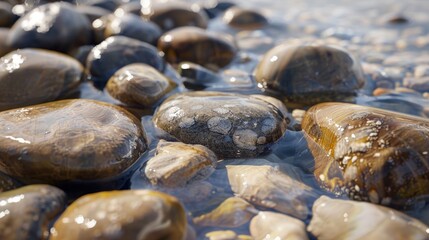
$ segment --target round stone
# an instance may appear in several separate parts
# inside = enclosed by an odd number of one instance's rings
[[[66,196],[63,191],[55,187],[47,185],[31,185],[6,192],[0,194],[0,239],[48,239],[49,233],[50,225],[56,218],[66,207]]]
[[[59,184],[70,182],[89,181],[108,179],[119,177],[129,169],[146,149],[145,135],[139,121],[127,111],[113,105],[92,100],[77,99],[79,100],[65,100],[0,112],[0,170],[13,177],[26,183],[37,182]]]
[[[81,76],[83,72],[83,68],[79,62],[69,56],[51,51],[38,49],[23,49],[11,52],[0,59],[0,110],[4,110],[47,102],[66,97],[76,90],[81,81]]]
[[[187,225],[185,212],[182,206],[177,199],[169,195],[159,192],[148,190],[127,190],[123,191],[101,192],[84,196],[80,198],[71,204],[56,222],[52,230],[51,240],[58,240],[67,239],[71,240],[90,239],[107,239],[111,240],[130,239],[150,240],[159,239],[184,239]]]
[[[254,96],[216,92],[191,92],[173,95],[165,101],[163,103],[155,114],[153,119],[157,127],[165,131],[184,143],[197,144],[203,145],[215,152],[217,156],[227,158],[250,156],[256,156],[267,150],[271,144],[281,137],[285,131],[286,127],[286,121],[282,112],[279,108],[270,102]],[[188,122],[192,118],[192,124],[183,124],[184,121]]]
[[[91,25],[87,18],[76,10],[73,5],[63,2],[45,4],[35,8],[23,16],[12,26],[8,41],[13,48],[43,48],[63,52],[67,52],[82,45],[89,44],[92,38]]]
[[[349,53],[341,49],[328,46],[292,45],[283,44],[275,47],[266,53],[261,60],[255,70],[255,76],[259,87],[264,89],[270,94],[282,100],[288,107],[297,108],[312,105],[316,103],[327,101],[348,101],[356,95],[356,91],[364,85],[364,76],[359,62],[354,59]]]

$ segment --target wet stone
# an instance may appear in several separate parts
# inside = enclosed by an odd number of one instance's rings
[[[190,62],[183,62],[178,65],[178,72],[181,77],[186,88],[196,90],[200,90],[218,85],[221,85],[223,81],[222,77],[221,77],[214,72],[200,65]]]
[[[151,21],[155,23],[165,32],[170,30],[176,28],[187,26],[193,26],[205,29],[208,24],[208,19],[206,14],[201,9],[198,5],[193,4],[183,1],[179,1],[153,1],[149,4],[143,5],[141,9],[141,15],[146,19]]]
[[[306,219],[310,213],[309,207],[317,196],[316,192],[310,187],[296,179],[300,179],[298,171],[289,165],[287,173],[279,169],[279,165],[262,159],[253,159],[244,161],[238,165],[226,165],[229,183],[233,192],[238,196],[255,205],[266,208],[274,209],[279,212],[284,213],[302,219]]]
[[[347,52],[341,49],[322,45],[316,46],[304,45],[292,46],[284,44],[275,47],[266,53],[256,68],[254,73],[259,87],[264,89],[269,93],[285,102],[286,106],[293,108],[312,105],[319,102],[330,101],[351,101],[356,94],[357,90],[364,86],[365,79],[360,64]]]
[[[0,239],[47,239],[49,235],[49,231],[50,225],[63,210],[66,206],[66,196],[63,191],[55,187],[47,185],[31,185],[6,192],[0,194]]]
[[[2,92],[0,95],[0,110],[4,110],[52,101],[57,99],[66,97],[71,93],[76,90],[81,81],[81,76],[83,73],[83,68],[79,62],[69,56],[51,51],[36,49],[24,49],[11,52],[0,59],[0,88]]]
[[[251,234],[254,239],[277,239],[300,240],[308,240],[305,223],[297,219],[280,213],[265,211],[261,211],[253,218],[250,224],[250,230]]]
[[[8,28],[0,28],[0,57],[1,57],[14,50],[16,50],[11,47],[10,47],[7,41],[9,33],[10,33],[10,29]]]
[[[269,146],[281,137],[286,129],[286,122],[282,113],[277,107],[269,102],[250,96],[237,94],[214,92],[188,92],[190,93],[177,94],[170,97],[162,104],[155,114],[153,120],[156,126],[184,143],[204,145],[216,153],[219,158],[229,158],[251,156],[256,156],[268,150]]]
[[[268,24],[268,20],[260,13],[254,10],[247,9],[236,6],[230,8],[224,13],[223,20],[225,23],[234,28],[241,30],[254,30],[259,29],[264,27]]]
[[[249,222],[252,217],[259,211],[246,201],[238,197],[232,197],[227,199],[211,212],[202,215],[194,218],[193,221],[196,225],[203,226],[222,227],[233,228],[241,226]]]
[[[73,182],[88,182],[107,179],[114,179],[126,174],[129,169],[146,149],[145,137],[140,122],[128,112],[113,105],[92,100],[79,99],[75,100],[65,100],[0,112],[0,171],[26,183],[36,182],[58,184]]]
[[[177,64],[184,61],[192,62],[201,65],[210,69],[216,69],[224,67],[230,63],[235,57],[237,50],[228,35],[205,31],[205,30],[195,27],[182,27],[164,33],[160,38],[158,42],[158,49],[164,53],[164,57],[166,61],[172,64]]]
[[[245,235],[240,235],[230,230],[219,230],[217,231],[213,231],[205,234],[205,236],[204,240],[249,240],[253,239],[249,236]]]
[[[88,57],[86,67],[91,80],[93,81],[96,87],[103,88],[109,79],[116,71],[125,66],[134,63],[143,63],[151,66],[159,71],[163,71],[165,66],[163,59],[158,54],[157,49],[147,43],[123,36],[113,36],[108,38],[93,48]]]
[[[331,199],[325,196],[321,196],[315,203],[313,207],[313,216],[307,230],[312,233],[316,238],[321,240],[338,239],[351,239],[349,240],[366,239],[427,239],[429,236],[429,227],[419,221],[408,216],[398,211],[374,204],[347,200]]]
[[[405,87],[407,87],[414,90],[422,93],[425,92],[429,91],[429,76],[425,76],[427,77],[415,78],[405,78],[403,83]]]
[[[67,52],[82,45],[86,45],[90,43],[92,37],[91,26],[87,18],[76,10],[70,3],[60,2],[42,5],[32,10],[19,19],[12,27],[8,40],[10,45],[15,48],[41,48],[63,52]]]
[[[110,12],[113,12],[118,6],[118,1],[112,0],[87,0],[83,2],[83,3],[88,6],[96,7],[104,9]]]
[[[18,16],[13,13],[12,10],[12,6],[10,3],[6,2],[0,2],[0,27],[6,27],[8,28],[12,26],[18,18]]]
[[[428,201],[429,181],[429,171],[428,167],[429,159],[429,120],[427,119],[380,109],[344,103],[323,103],[310,108],[306,113],[302,125],[309,148],[314,157],[315,164],[314,175],[321,185],[337,194],[347,195],[354,200],[361,200],[403,209],[417,207],[423,201]]]
[[[51,240],[57,240],[67,239],[71,240],[90,239],[103,239],[107,240],[120,239],[133,239],[150,240],[173,239],[184,239],[185,236],[187,223],[184,209],[177,199],[171,196],[160,192],[148,190],[127,190],[123,191],[102,192],[86,195],[78,199],[69,206],[56,222],[52,230]]]
[[[77,5],[76,7],[76,11],[77,11],[83,15],[92,23],[97,19],[101,18],[103,16],[110,14],[110,11],[107,10],[99,7],[86,5]]]
[[[216,155],[209,149],[201,145],[193,145],[176,142],[167,142],[162,140],[158,143],[156,155],[147,162],[145,169],[145,175],[153,185],[158,185],[168,187],[179,187],[197,181],[203,180],[210,176],[215,170],[217,159]]]
[[[18,181],[7,175],[2,172],[0,172],[0,193],[7,191],[9,191],[17,188],[21,186],[22,186],[22,184],[18,182]]]
[[[140,63],[135,63],[126,66],[118,70],[109,80],[106,86],[107,92],[114,98],[128,105],[134,105],[148,107],[152,107],[177,85],[166,77],[156,69],[148,65]]]
[[[112,15],[112,19],[110,19],[106,27],[105,32],[105,38],[112,36],[117,35],[129,37],[144,42],[148,43],[152,45],[156,45],[159,37],[161,36],[161,29],[154,23],[150,21],[146,21],[136,15],[130,13],[126,14],[121,13]]]

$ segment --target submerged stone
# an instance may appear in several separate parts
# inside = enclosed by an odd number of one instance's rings
[[[52,233],[50,240],[60,240],[64,239],[73,240],[90,239],[117,240],[126,239],[154,240],[171,239],[184,239],[186,232],[187,225],[185,212],[179,201],[175,198],[167,194],[150,190],[125,190],[121,191],[102,192],[86,195],[78,199],[69,206],[56,222],[51,231]]]
[[[158,143],[156,155],[147,162],[145,169],[145,175],[152,184],[168,187],[174,187],[183,186],[194,181],[203,180],[210,176],[215,170],[217,159],[216,155],[209,149],[201,145],[193,145],[176,142],[167,142],[162,140]]]
[[[79,181],[91,181],[115,178],[124,175],[146,149],[145,135],[139,121],[128,112],[116,106],[109,104],[92,100],[80,99],[76,100],[65,100],[0,112],[0,170],[13,177],[27,183],[36,182],[58,184]]]
[[[269,102],[255,97],[236,94],[216,92],[190,92],[188,93],[176,94],[164,101],[155,114],[153,120],[156,126],[183,142],[191,144],[200,144],[205,146],[215,152],[218,157],[228,158],[252,156],[256,156],[268,150],[269,146],[281,137],[284,133],[286,129],[286,121],[282,112],[276,106]]]
[[[305,223],[297,219],[280,213],[265,211],[261,211],[253,218],[250,224],[250,230],[251,234],[254,239],[277,239],[300,240],[307,240],[309,239],[306,232],[306,227]]]
[[[429,239],[429,227],[419,221],[408,216],[398,211],[385,207],[369,203],[346,200],[332,199],[323,195],[315,203],[313,207],[313,216],[307,230],[312,233],[316,238],[321,240],[348,239],[353,240],[364,239],[390,239],[394,240],[407,239]]]

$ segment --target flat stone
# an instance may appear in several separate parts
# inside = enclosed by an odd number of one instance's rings
[[[179,187],[195,181],[203,180],[210,176],[215,170],[217,159],[216,155],[209,149],[201,145],[192,145],[179,142],[167,142],[162,140],[158,143],[156,155],[147,162],[145,169],[145,175],[153,185],[159,185],[167,187]]]

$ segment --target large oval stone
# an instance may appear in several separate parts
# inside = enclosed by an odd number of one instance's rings
[[[164,61],[159,55],[157,49],[151,45],[147,43],[123,36],[113,36],[108,38],[93,48],[87,58],[87,63],[86,65],[89,77],[95,84],[99,88],[103,88],[109,79],[116,71],[125,66],[134,63],[143,63],[151,66],[159,71],[163,71],[165,66]]]
[[[421,205],[421,201],[429,201],[429,120],[427,119],[380,109],[344,103],[321,103],[310,108],[306,113],[302,122],[302,127],[305,133],[309,148],[314,157],[314,175],[321,185],[338,194],[345,194],[355,200],[361,200],[386,205],[397,208],[404,208]]]
[[[355,60],[349,53],[341,49],[328,46],[310,46],[304,45],[292,46],[284,44],[275,47],[265,54],[255,70],[255,77],[258,82],[258,86],[265,89],[273,95],[284,101],[288,107],[299,107],[312,105],[316,103],[330,101],[348,101],[356,95],[356,90],[361,88],[364,84],[364,78],[360,63]]]
[[[51,240],[59,240],[66,239],[70,240],[93,239],[106,239],[104,240],[123,239],[157,240],[168,239],[184,239],[187,225],[185,212],[182,206],[177,199],[169,195],[159,192],[147,190],[128,190],[124,191],[101,192],[84,196],[80,198],[70,205],[57,221],[52,231]]]
[[[229,64],[233,59],[237,51],[236,47],[231,43],[230,39],[225,36],[218,33],[212,33],[196,27],[182,27],[170,31],[161,36],[158,42],[158,49],[162,51],[167,62],[173,64],[177,64],[184,61],[188,61],[210,68],[220,68]]]
[[[38,182],[59,184],[65,182],[98,180],[117,177],[125,172],[139,157],[146,149],[145,137],[141,125],[138,120],[126,111],[113,105],[92,100],[78,99],[80,100],[66,100],[6,111],[0,113],[0,170],[24,182]]]
[[[67,52],[81,45],[89,44],[92,38],[91,25],[87,18],[76,10],[71,4],[63,2],[59,3],[50,3],[42,5],[32,10],[17,21],[13,26],[8,40],[11,46],[15,48],[43,48],[63,52]]]
[[[197,144],[203,145],[215,152],[217,156],[227,158],[251,156],[256,156],[267,150],[270,145],[282,136],[286,129],[286,121],[281,110],[271,103],[262,99],[251,96],[236,94],[216,92],[188,92],[190,93],[177,94],[170,97],[162,104],[155,114],[153,119],[157,127],[165,131],[184,143]]]
[[[51,51],[36,49],[24,49],[11,52],[0,59],[0,110],[4,110],[36,104],[55,100],[68,95],[77,88],[81,81],[81,77],[83,72],[83,68],[79,62],[69,56]]]
[[[66,196],[63,191],[55,187],[47,185],[30,185],[21,188],[6,192],[0,194],[0,239],[48,239],[50,225],[56,218],[66,207]]]

